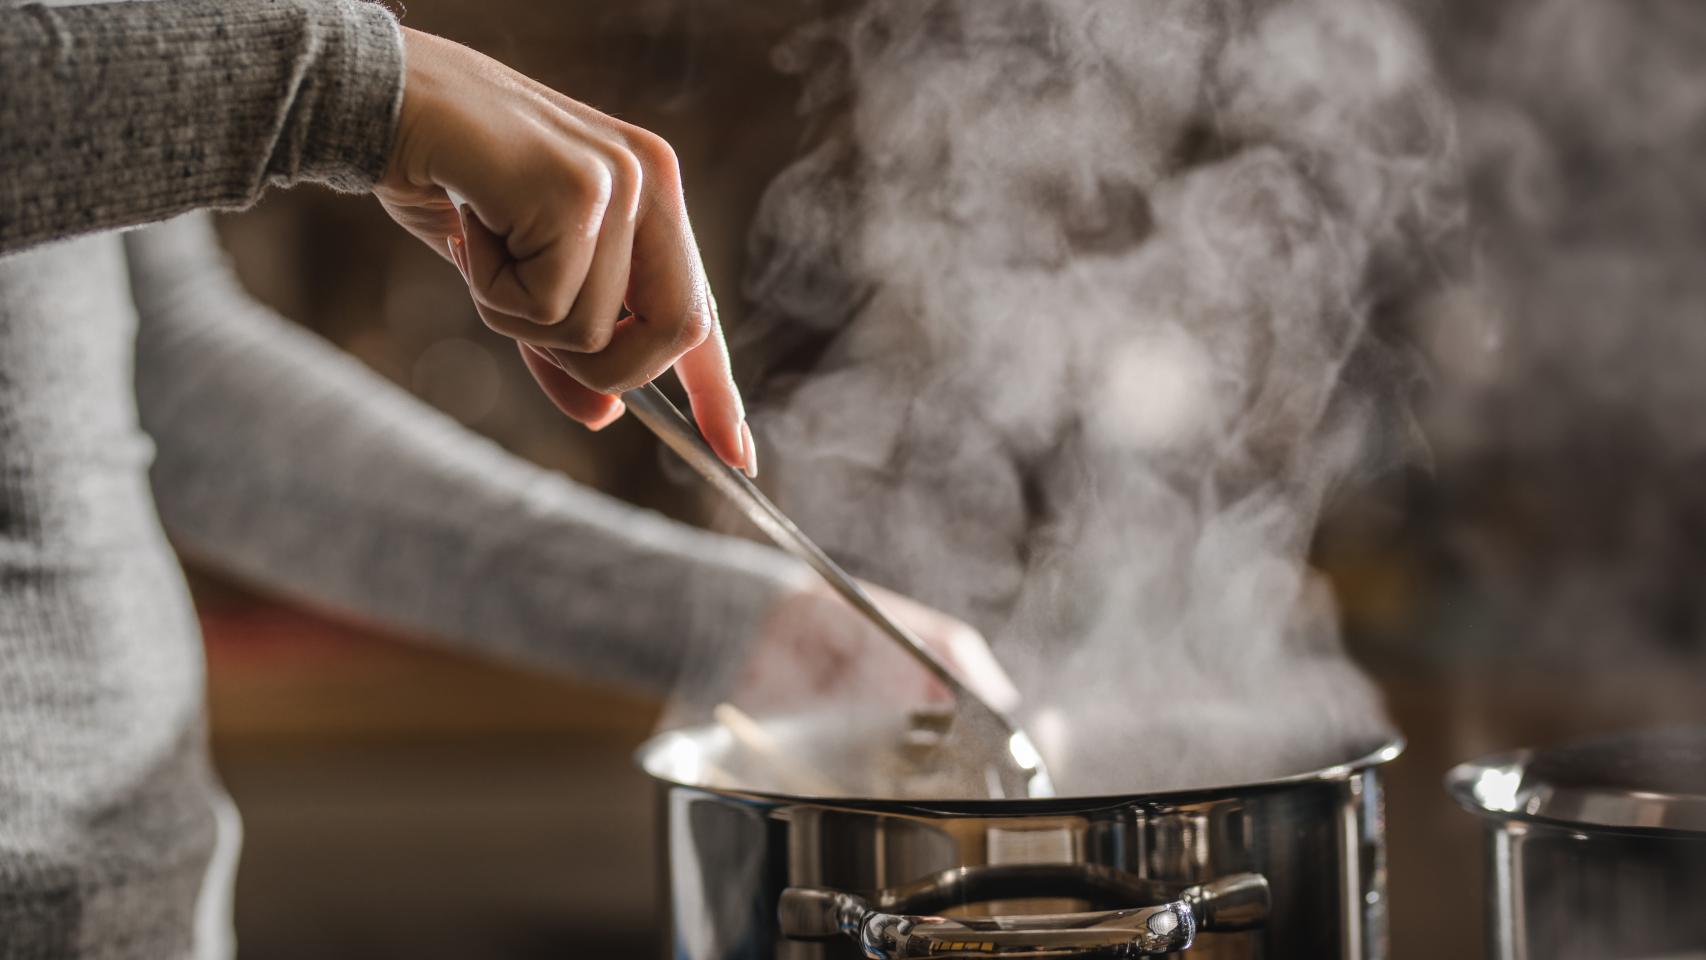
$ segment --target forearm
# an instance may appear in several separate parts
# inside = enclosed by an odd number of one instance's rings
[[[517,459],[425,407],[318,340],[278,320],[246,298],[223,269],[200,269],[206,226],[192,219],[127,237],[143,327],[138,346],[138,393],[145,427],[159,445],[154,478],[161,515],[179,546],[263,585],[336,610],[463,646],[659,690],[679,673],[726,663],[717,642],[742,643],[797,574],[795,568],[755,545],[699,532],[609,499]]]
[[[195,208],[246,206],[268,185],[316,181],[347,190],[364,189],[382,173],[391,148],[402,91],[402,45],[396,24],[382,7],[354,0],[156,0],[56,7],[0,5],[0,248],[0,254],[91,231],[147,223]]]

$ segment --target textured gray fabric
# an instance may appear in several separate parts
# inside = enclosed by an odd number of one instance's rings
[[[0,258],[0,958],[214,958],[220,947],[194,930],[210,859],[236,839],[215,817],[222,798],[206,754],[201,639],[166,529],[185,547],[264,585],[339,611],[429,634],[447,642],[658,688],[677,670],[725,663],[708,640],[747,636],[797,570],[764,549],[696,532],[629,509],[519,461],[457,427],[246,299],[219,260],[204,214],[131,233],[68,237],[253,197],[268,183],[315,179],[355,188],[383,167],[399,95],[401,56],[394,25],[375,8],[332,0],[170,0],[47,10],[0,3],[0,249],[20,251]]]
[[[385,382],[357,362],[249,300],[227,269],[206,216],[194,215],[125,235],[133,297],[141,318],[136,386],[143,429],[159,444],[152,475],[158,511],[178,547],[278,591],[477,651],[550,668],[562,668],[658,693],[671,685],[684,660],[722,652],[711,643],[688,646],[691,637],[747,636],[780,589],[802,576],[796,566],[765,547],[696,530],[631,507],[518,459]]]
[[[131,382],[134,311],[128,296],[123,245],[115,236],[82,240],[0,260],[0,957],[184,957],[201,873],[215,842],[209,800],[214,784],[203,752],[202,663],[196,625],[181,578],[156,522],[146,475],[152,445],[137,429]]]
[[[266,185],[312,180],[346,190],[363,190],[383,171],[400,102],[402,49],[396,24],[382,7],[343,0],[169,0],[54,6],[0,0],[0,155],[6,167],[0,182],[0,253],[89,231],[145,223],[200,207],[233,207],[251,204]]]

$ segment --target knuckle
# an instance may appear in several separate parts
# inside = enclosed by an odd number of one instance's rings
[[[488,326],[509,336],[528,339],[564,319],[573,303],[573,290],[564,292],[558,283],[546,283],[534,275],[531,285],[517,276],[496,286],[481,298],[494,316],[484,316]]]
[[[630,151],[618,145],[612,151],[609,159],[612,181],[609,209],[630,220],[636,216],[640,198],[646,177],[642,163]]]
[[[541,327],[555,324],[563,318],[567,311],[562,305],[563,297],[552,295],[530,301],[524,307],[521,313],[522,318]]]
[[[613,330],[603,325],[591,324],[575,324],[566,327],[557,333],[558,346],[575,352],[592,354],[601,352],[609,346],[613,337]]]
[[[661,136],[646,130],[635,128],[627,137],[630,150],[643,166],[654,176],[671,183],[679,182],[680,176],[679,160],[672,146]]]
[[[618,145],[611,152],[609,160],[615,183],[615,190],[637,193],[639,188],[645,177],[644,164],[630,149]]]
[[[518,281],[509,285],[501,299],[502,303],[495,304],[502,312],[512,315],[515,321],[522,321],[534,327],[547,327],[563,319],[567,312],[566,308],[558,309],[563,298],[557,290],[547,288],[535,278],[535,285],[531,288]]]
[[[534,263],[528,265],[524,273],[520,271],[515,285],[520,302],[516,313],[534,324],[558,329],[569,318],[582,291],[585,271],[578,272],[572,247],[576,241],[561,241],[541,252]]]
[[[564,272],[566,267],[558,265],[553,272],[558,273],[548,292],[537,306],[535,315],[528,317],[536,323],[556,326],[569,317],[580,289]]]
[[[477,312],[481,320],[486,327],[496,333],[514,339],[519,339],[518,334],[523,333],[509,316],[486,305],[480,303],[477,307]]]
[[[703,343],[711,334],[715,327],[715,322],[708,310],[701,306],[685,312],[677,333],[676,348],[683,351],[692,349]]]
[[[569,162],[563,181],[570,195],[570,202],[590,207],[601,207],[609,202],[614,186],[612,170],[606,164],[590,159],[577,159]]]

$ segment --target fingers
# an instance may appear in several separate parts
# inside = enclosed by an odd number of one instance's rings
[[[444,246],[447,257],[458,270],[466,282],[469,274],[465,240],[461,235],[447,237]]]
[[[591,390],[575,380],[538,348],[525,343],[518,343],[518,347],[527,368],[546,395],[560,411],[594,431],[601,430],[621,417],[625,411],[625,406],[620,399]]]
[[[519,261],[511,251],[516,241],[493,230],[466,204],[459,210],[466,251],[466,276],[476,308],[486,325],[500,334],[545,347],[580,349],[594,341],[589,332],[570,328],[564,322],[574,297],[591,266],[596,244],[583,236],[578,243],[559,236],[525,259]],[[550,281],[539,276],[549,267]],[[556,289],[562,286],[573,286],[566,294]]]
[[[600,259],[569,321],[597,316],[601,310],[612,318],[624,300],[633,315],[615,324],[610,340],[602,349],[577,356],[557,353],[557,360],[579,381],[603,392],[620,392],[647,383],[673,365],[686,388],[696,421],[709,444],[724,462],[755,477],[758,459],[730,368],[727,349],[682,198],[675,156],[660,139],[636,133],[636,155],[642,157],[642,180],[647,186],[644,210],[625,238],[630,258],[619,265]]]
[[[610,347],[629,288],[640,193],[646,175],[631,154],[613,150],[608,158],[615,177],[616,190],[613,201],[606,211],[590,267],[573,305],[562,325],[565,338],[579,341],[560,347],[577,353],[596,354]]]
[[[462,208],[470,284],[482,319],[497,332],[551,350],[571,373],[593,389],[613,394],[651,381],[706,338],[713,325],[704,273],[687,224],[673,153],[655,137],[645,133],[646,158],[622,142],[597,141],[597,174],[566,194],[569,211],[558,219],[581,227],[545,239],[530,253],[525,222],[502,235],[472,209]],[[739,399],[711,429],[720,452],[737,465],[744,465],[739,436]],[[625,321],[617,320],[625,303],[634,314]]]
[[[583,382],[606,393],[630,389],[656,378],[686,353],[704,341],[714,325],[709,308],[708,286],[687,221],[674,154],[657,137],[637,131],[632,153],[643,170],[645,190],[630,243],[624,302],[633,315],[617,324],[614,337],[603,350],[577,358],[563,357],[566,366]]]
[[[469,284],[482,315],[491,314],[490,325],[504,335],[566,350],[585,346],[585,334],[563,325],[589,273],[611,199],[612,177],[599,162],[559,159],[535,174],[523,172],[519,176],[540,181],[529,198],[508,198],[505,207],[473,199],[474,206],[462,205],[462,221],[469,257]]]
[[[395,155],[375,191],[390,213],[464,273],[482,321],[494,330],[540,350],[527,356],[529,368],[570,416],[599,423],[618,407],[613,400],[592,400],[588,393],[615,394],[648,382],[678,363],[700,430],[723,461],[752,473],[757,462],[686,210],[676,156],[660,137],[597,112],[454,43],[408,32],[411,54]],[[556,371],[566,371],[582,388],[568,387]],[[468,200],[449,208],[446,194]]]
[[[749,477],[757,477],[758,459],[750,428],[747,424],[742,399],[734,382],[725,340],[716,313],[715,298],[708,299],[713,323],[704,340],[681,357],[675,365],[676,373],[686,390],[695,419],[710,446],[729,465],[745,471]]]
[[[733,379],[715,303],[691,227],[682,190],[677,159],[667,143],[645,131],[629,132],[636,153],[649,173],[645,205],[636,234],[628,306],[653,332],[650,354],[634,358],[645,366],[660,369],[673,364],[688,394],[694,416],[706,440],[725,463],[755,476],[758,465],[740,396]]]
[[[408,232],[422,241],[431,250],[440,256],[455,262],[455,257],[449,250],[448,243],[452,240],[460,241],[462,230],[456,209],[444,191],[436,189],[422,189],[400,196],[396,191],[380,196],[380,202],[388,214]]]
[[[616,322],[611,342],[605,349],[595,354],[557,353],[557,358],[567,370],[583,383],[602,392],[617,393],[631,389],[651,381],[666,371],[685,349],[680,346],[682,333],[641,315],[631,315]]]

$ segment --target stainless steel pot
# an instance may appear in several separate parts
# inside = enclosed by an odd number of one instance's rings
[[[1498,960],[1603,960],[1607,958],[1706,958],[1706,728],[1686,728],[1612,737],[1558,748],[1520,751],[1460,765],[1448,774],[1447,787],[1460,804],[1486,819],[1487,954]]]
[[[1398,741],[1372,746],[1331,767],[1267,782],[1163,794],[1047,799],[892,800],[803,795],[776,789],[785,769],[753,755],[723,727],[709,727],[661,734],[641,749],[640,763],[660,784],[669,953],[680,960],[754,960],[764,958],[1130,957],[1190,950],[1190,956],[1218,958],[1297,957],[1375,960],[1386,956],[1383,812],[1377,766],[1400,753]],[[779,732],[772,742],[793,757],[809,757],[820,771],[871,763],[871,737],[828,718]]]

